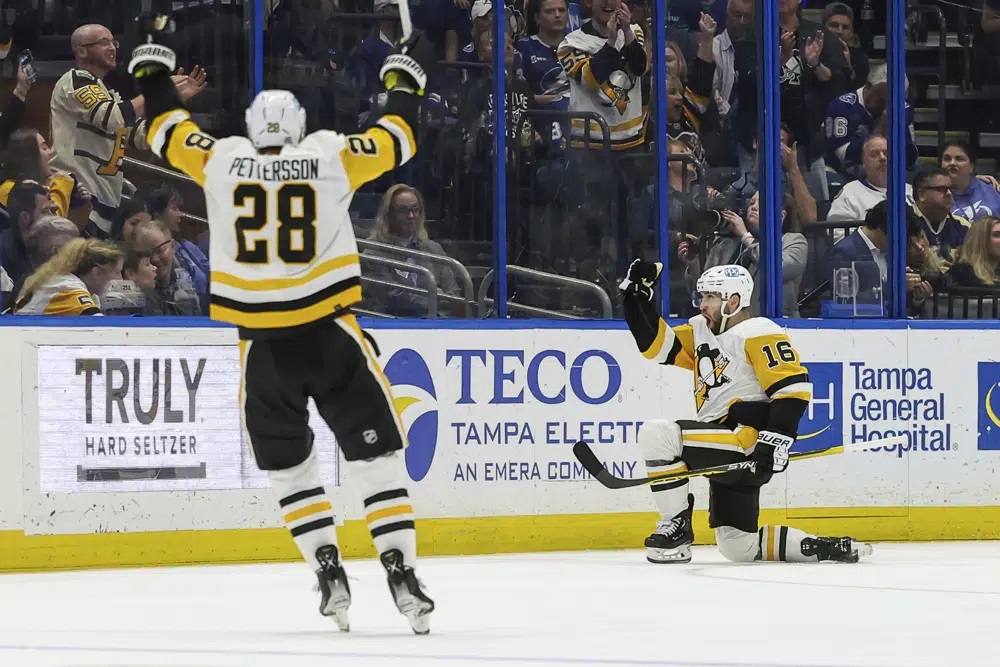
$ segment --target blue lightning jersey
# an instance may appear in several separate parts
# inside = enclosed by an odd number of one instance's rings
[[[569,101],[569,81],[564,69],[558,60],[556,48],[546,44],[536,35],[518,40],[515,47],[521,56],[524,76],[534,94],[539,95],[553,95],[559,98],[539,107],[558,110],[567,110]]]
[[[866,140],[875,131],[877,120],[864,105],[863,89],[840,96],[829,104],[825,124],[826,149],[825,156],[827,166],[847,176],[856,178],[861,176],[862,164],[862,149]],[[908,128],[906,152],[907,167],[911,167],[917,162],[918,154],[914,138],[912,107],[907,104],[905,110]]]

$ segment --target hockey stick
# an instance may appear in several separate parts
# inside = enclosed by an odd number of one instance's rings
[[[397,4],[400,20],[402,33],[401,42],[406,41],[410,36],[412,32],[412,22],[408,0],[398,0]]]
[[[638,479],[619,478],[607,471],[587,444],[581,441],[575,444],[573,448],[574,455],[581,462],[588,473],[604,486],[611,489],[629,488],[654,483],[676,481],[702,476],[708,476],[743,470],[752,470],[755,464],[752,460],[748,460],[691,471],[659,474]],[[822,450],[802,453],[792,453],[789,458],[790,462],[850,452],[860,451],[874,447],[903,444],[906,440],[904,436],[895,436],[851,444],[839,445]]]

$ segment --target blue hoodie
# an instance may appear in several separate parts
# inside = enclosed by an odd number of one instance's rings
[[[956,215],[971,221],[979,217],[1000,215],[1000,193],[991,185],[973,177],[967,190],[963,192],[952,191],[954,202],[952,212]]]

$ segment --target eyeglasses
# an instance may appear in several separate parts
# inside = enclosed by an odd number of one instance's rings
[[[167,247],[173,243],[172,238],[159,244],[153,247],[149,251],[150,256],[158,256],[164,253]]]
[[[942,185],[938,186],[924,186],[921,190],[931,190],[936,191],[943,194],[948,192],[951,190],[951,186],[947,185]]]
[[[97,45],[104,47],[113,46],[117,49],[119,46],[119,41],[115,39],[106,38],[93,42],[80,45],[83,47],[89,47]]]
[[[402,215],[410,215],[419,216],[422,212],[422,207],[419,205],[409,207],[401,206],[395,206],[394,209],[395,213]]]
[[[755,16],[753,12],[741,12],[733,10],[728,11],[728,17],[732,20],[739,23],[753,23]]]

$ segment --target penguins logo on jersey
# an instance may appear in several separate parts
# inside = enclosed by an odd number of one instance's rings
[[[696,348],[696,382],[695,393],[696,409],[700,410],[704,404],[708,401],[711,391],[730,382],[730,378],[723,373],[731,361],[720,349],[712,348],[708,343],[703,343]]]

